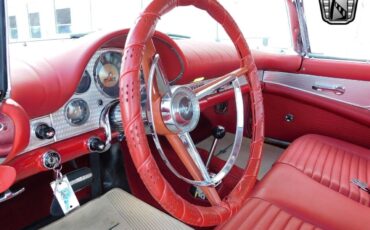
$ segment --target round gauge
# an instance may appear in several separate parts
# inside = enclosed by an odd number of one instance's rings
[[[78,87],[77,88],[76,92],[74,93],[79,94],[85,93],[90,87],[91,81],[91,79],[90,74],[85,70],[83,74]]]
[[[109,51],[101,54],[97,60],[95,64],[94,71],[94,78],[99,89],[106,95],[110,97],[114,98],[118,97],[119,93],[119,84],[118,86],[120,70],[122,55],[119,51]]]
[[[73,99],[66,105],[65,110],[65,117],[69,123],[73,126],[79,126],[85,124],[88,119],[90,114],[89,107],[86,101],[85,101],[81,99]]]

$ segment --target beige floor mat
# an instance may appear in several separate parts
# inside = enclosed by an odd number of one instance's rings
[[[68,230],[72,229],[85,230],[83,229],[90,230],[95,229],[104,230],[113,229],[111,230],[132,229],[168,230],[179,229],[192,229],[178,220],[160,211],[120,189],[113,189],[102,196],[91,201],[64,217],[47,226],[42,229],[53,230],[59,230],[63,229]]]
[[[261,167],[259,172],[258,179],[261,179],[270,169],[273,164],[280,156],[283,153],[284,149],[268,144],[264,144],[263,149],[263,157]],[[219,141],[215,151],[215,155],[221,159],[225,160],[229,157],[234,139],[234,134],[227,133],[224,138]],[[245,168],[247,161],[249,157],[249,152],[250,138],[243,138],[242,147],[236,162],[236,165],[242,168]],[[197,144],[197,147],[205,150],[209,151],[212,144],[214,138],[212,136]]]

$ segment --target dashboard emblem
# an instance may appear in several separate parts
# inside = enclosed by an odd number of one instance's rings
[[[321,11],[322,19],[326,22],[330,24],[338,25],[342,25],[347,24],[353,21],[355,18],[356,11],[357,5],[358,0],[319,0]]]

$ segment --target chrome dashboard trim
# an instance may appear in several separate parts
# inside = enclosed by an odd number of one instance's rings
[[[266,83],[278,85],[298,90],[307,93],[343,103],[360,108],[367,110],[370,110],[370,81],[364,81],[348,79],[327,77],[304,74],[298,74],[281,72],[265,71],[264,74],[263,81]],[[332,91],[318,91],[314,89],[316,85],[320,83],[343,86],[345,88],[345,92],[342,94],[337,94]]]

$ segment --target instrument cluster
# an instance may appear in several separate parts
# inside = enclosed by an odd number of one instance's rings
[[[91,58],[82,76],[74,95],[70,99],[62,108],[51,114],[31,120],[31,132],[29,145],[21,154],[35,149],[44,146],[82,134],[102,127],[101,121],[103,111],[115,101],[117,101],[119,94],[119,78],[122,54],[122,49],[114,48],[99,49]],[[37,132],[40,126],[47,127],[54,132],[46,138],[41,138]]]

